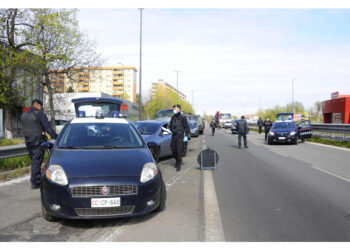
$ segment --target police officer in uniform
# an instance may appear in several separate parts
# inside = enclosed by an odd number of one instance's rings
[[[268,119],[270,118],[268,116],[264,122],[265,138],[265,140],[267,140],[267,136],[272,126],[272,122]]]
[[[215,120],[213,118],[210,124],[210,126],[212,130],[212,135],[213,137],[215,133],[215,129],[217,125]]]
[[[241,140],[243,136],[244,143],[244,147],[247,148],[248,148],[247,141],[247,133],[249,132],[249,128],[244,116],[241,116],[241,120],[237,122],[236,129],[237,127],[238,136],[238,140],[239,150],[241,147]]]
[[[177,104],[173,106],[174,111],[174,114],[171,119],[169,129],[170,129],[172,133],[171,146],[172,153],[174,157],[176,160],[175,166],[177,171],[180,171],[182,162],[183,152],[184,143],[188,141],[188,136],[190,135],[190,131],[189,126],[187,120],[181,113],[181,105]]]
[[[30,180],[32,189],[37,189],[40,185],[41,170],[41,166],[43,159],[44,155],[44,151],[40,147],[41,143],[48,140],[44,133],[45,131],[49,133],[52,138],[57,139],[57,134],[51,127],[47,117],[42,111],[43,104],[40,100],[36,99],[32,101],[32,105],[29,110],[25,112],[21,115],[21,119],[23,131],[23,135],[25,138],[25,142],[31,161],[31,176]]]

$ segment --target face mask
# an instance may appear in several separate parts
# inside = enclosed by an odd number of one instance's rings
[[[175,114],[179,113],[174,109],[173,112]]]
[[[267,118],[267,121],[269,121],[269,118]]]

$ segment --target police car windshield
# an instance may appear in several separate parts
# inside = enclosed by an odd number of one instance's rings
[[[273,124],[272,129],[288,129],[293,128],[293,123],[291,122],[277,122]]]
[[[155,118],[170,117],[172,117],[174,115],[173,110],[160,110],[162,111],[158,111]]]
[[[63,148],[131,148],[139,148],[144,146],[142,140],[135,129],[129,124],[105,123],[75,123],[69,125],[64,132],[57,142],[57,146]]]
[[[138,130],[141,134],[146,135],[151,135],[156,133],[159,128],[159,124],[155,123],[139,122],[135,122],[134,125]]]

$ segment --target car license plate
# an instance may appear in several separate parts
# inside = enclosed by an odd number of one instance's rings
[[[285,140],[285,137],[278,137],[279,140]]]
[[[91,206],[92,208],[101,207],[119,207],[120,205],[120,197],[116,197],[118,198],[92,198],[91,201]]]

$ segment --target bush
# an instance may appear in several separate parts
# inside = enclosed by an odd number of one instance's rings
[[[28,167],[31,163],[29,156],[30,155],[23,155],[25,156],[20,156],[2,159],[0,159],[0,171],[4,171],[22,168]],[[48,158],[48,154],[46,152],[44,156],[44,161]]]

